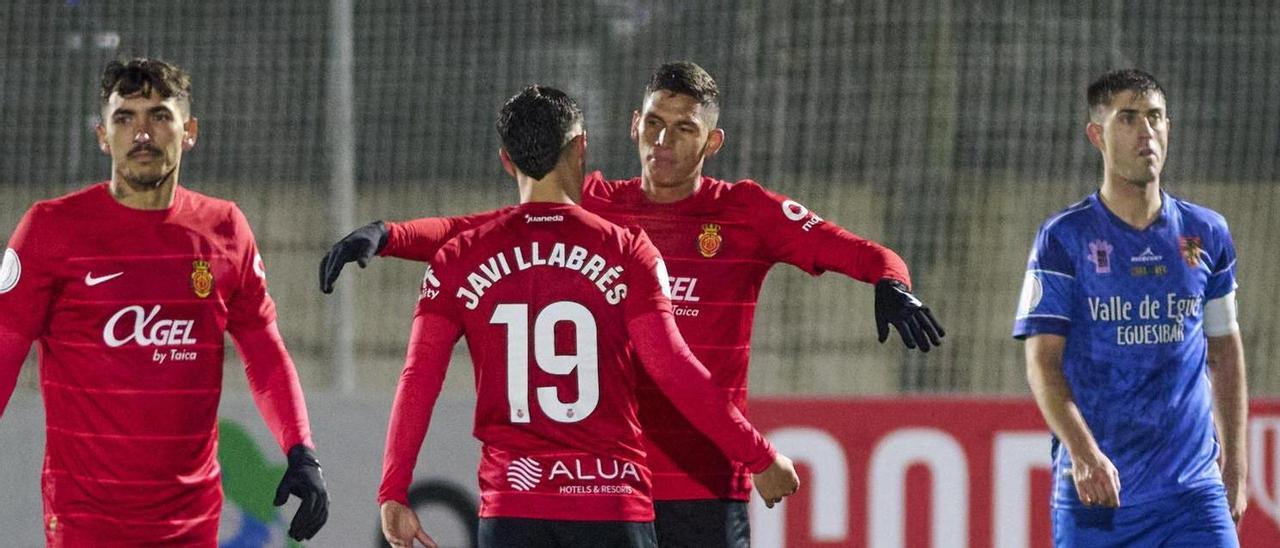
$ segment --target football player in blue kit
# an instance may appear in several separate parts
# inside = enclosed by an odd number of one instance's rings
[[[1170,126],[1164,90],[1152,76],[1136,69],[1106,73],[1088,87],[1089,119],[1085,133],[1105,160],[1101,190],[1045,220],[1038,233],[1029,260],[1012,335],[1025,341],[1028,380],[1041,412],[1053,432],[1052,535],[1056,546],[1181,546],[1214,547],[1239,546],[1235,526],[1247,504],[1245,435],[1247,399],[1243,346],[1236,317],[1235,249],[1223,215],[1172,196],[1161,189],[1160,176],[1166,157]]]

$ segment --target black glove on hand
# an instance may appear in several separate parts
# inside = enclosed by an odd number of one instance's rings
[[[288,466],[277,489],[274,501],[274,506],[283,506],[291,493],[300,498],[301,503],[291,522],[288,535],[298,541],[307,540],[314,536],[327,521],[329,500],[319,464],[314,451],[301,443],[292,447],[287,454]]]
[[[887,278],[883,278],[876,283],[875,296],[875,318],[877,326],[879,343],[884,343],[889,335],[889,325],[893,325],[900,334],[906,347],[913,348],[919,347],[922,352],[928,352],[931,347],[940,345],[940,339],[945,335],[945,331],[922,302],[910,293],[909,289],[900,281]]]
[[[354,261],[363,269],[376,253],[380,252],[387,245],[388,231],[383,221],[376,221],[356,229],[333,245],[320,264],[320,288],[323,293],[332,293],[334,284],[345,264]]]

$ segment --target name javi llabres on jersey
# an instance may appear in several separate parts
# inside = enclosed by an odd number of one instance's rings
[[[539,266],[557,267],[576,272],[592,282],[603,294],[607,302],[612,305],[619,304],[627,293],[627,284],[619,281],[625,269],[619,265],[610,265],[605,258],[579,245],[568,245],[557,242],[548,247],[535,241],[526,243],[505,251],[501,251],[478,263],[474,269],[465,276],[465,283],[459,286],[455,295],[468,310],[475,310],[488,289],[507,276]],[[420,298],[434,299],[439,295],[441,284],[432,267],[428,265],[424,277]]]

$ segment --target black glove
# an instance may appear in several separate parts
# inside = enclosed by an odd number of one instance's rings
[[[924,304],[911,294],[907,286],[898,280],[883,278],[876,283],[875,296],[875,318],[877,326],[879,343],[884,343],[889,335],[889,325],[893,325],[900,334],[906,347],[914,349],[918,346],[922,352],[928,352],[931,346],[939,346],[946,332]]]
[[[387,245],[388,231],[383,221],[376,221],[356,229],[333,245],[320,264],[319,278],[321,291],[327,294],[332,293],[334,284],[345,264],[354,261],[363,269],[376,253],[380,252]]]
[[[315,535],[327,521],[329,500],[319,464],[314,451],[301,443],[292,447],[287,454],[288,466],[277,489],[274,501],[274,506],[283,506],[291,494],[301,498],[301,503],[291,522],[288,533],[294,540],[301,541],[309,539]]]

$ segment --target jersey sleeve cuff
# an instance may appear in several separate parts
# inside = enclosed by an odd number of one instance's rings
[[[777,452],[775,447],[766,440],[766,450],[762,456],[752,462],[744,463],[752,474],[758,474],[764,471],[772,465],[776,459]]]
[[[405,230],[402,223],[383,220],[383,225],[387,232],[385,243],[382,248],[375,253],[376,256],[383,257],[396,257],[393,253],[398,252],[404,238],[403,234]]]
[[[398,492],[396,493],[380,493],[377,500],[379,506],[386,502],[391,501],[399,503],[407,507],[411,507],[407,496],[407,492]]]
[[[1034,335],[1048,334],[1064,336],[1068,335],[1070,328],[1070,321],[1064,318],[1043,316],[1025,316],[1016,320],[1012,334],[1015,339],[1023,340]]]

